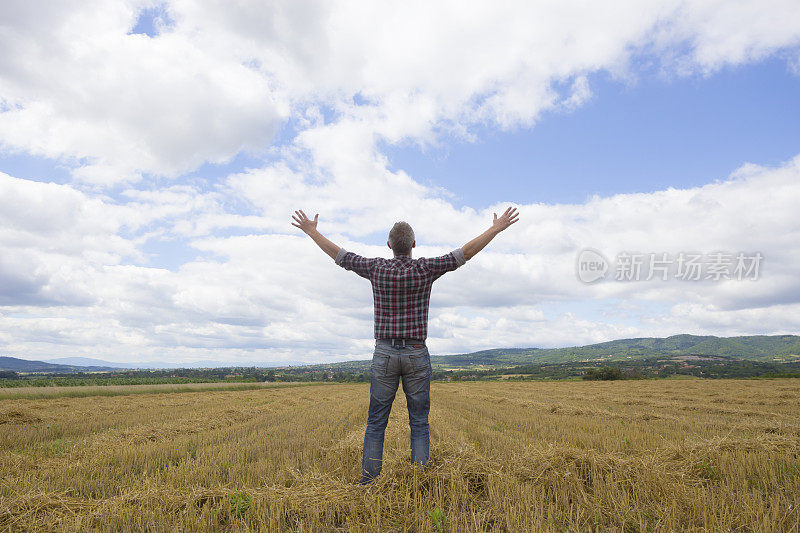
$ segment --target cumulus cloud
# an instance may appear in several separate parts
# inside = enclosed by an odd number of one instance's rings
[[[167,32],[155,38],[129,32],[145,4],[138,2],[64,2],[56,5],[46,2],[11,2],[4,7],[0,45],[6,52],[0,60],[0,93],[6,109],[0,115],[0,142],[9,149],[23,150],[37,155],[74,161],[74,177],[95,184],[112,184],[139,180],[142,172],[174,177],[208,162],[224,162],[240,151],[266,147],[288,112],[286,104],[271,91],[269,80],[242,64],[208,50],[203,51],[185,37]]]
[[[800,223],[793,214],[800,197],[800,157],[778,168],[745,167],[726,180],[691,189],[595,198],[576,205],[521,205],[522,220],[466,265],[437,281],[432,301],[430,344],[438,352],[455,352],[503,345],[552,346],[600,341],[627,336],[662,335],[685,331],[723,334],[776,333],[797,330],[800,305],[800,282],[793,267],[800,259]],[[154,268],[136,260],[135,236],[123,240],[117,233],[123,224],[143,228],[142,221],[163,220],[165,229],[173,212],[164,208],[165,197],[176,194],[182,205],[190,191],[137,195],[134,223],[127,206],[91,199],[68,186],[37,183],[3,176],[3,193],[16,199],[16,211],[42,211],[43,200],[63,206],[58,219],[73,222],[56,226],[3,211],[2,255],[28,262],[2,271],[38,273],[23,282],[6,276],[4,283],[37,298],[6,290],[4,305],[17,316],[4,322],[5,347],[39,355],[62,345],[72,354],[102,353],[116,358],[137,350],[138,357],[192,359],[211,354],[247,361],[304,361],[363,357],[373,334],[370,284],[335,265],[306,238],[290,232],[286,213],[282,230],[233,236],[201,236],[188,231],[184,238],[205,257],[187,262],[174,271]],[[758,250],[766,257],[761,280],[716,282],[648,281],[581,284],[575,275],[575,257],[587,245],[612,254],[625,249],[676,253],[682,250]],[[414,212],[420,255],[438,255],[461,245],[491,221],[490,212],[448,207]],[[336,204],[346,192],[330,199],[335,222],[320,227],[344,248],[369,256],[388,256],[389,248],[352,241],[346,230],[350,215]],[[464,222],[446,236],[431,230],[452,216]],[[373,220],[369,231],[385,231],[390,225]],[[604,308],[604,313],[581,312],[587,304]],[[374,202],[390,204],[394,198],[377,196]],[[291,199],[300,202],[305,192],[301,187]],[[97,254],[116,248],[116,257]],[[232,186],[226,194],[246,195]],[[243,176],[231,175],[230,181],[237,184]],[[613,302],[631,302],[622,309]]]
[[[475,3],[239,2],[178,0],[162,3],[134,0],[123,2],[6,2],[0,28],[0,74],[0,147],[58,160],[72,170],[72,182],[64,185],[0,175],[0,347],[19,356],[90,355],[116,360],[228,358],[233,361],[284,362],[364,357],[372,334],[370,285],[337,267],[289,226],[288,215],[299,206],[321,212],[322,227],[336,243],[365,255],[387,255],[387,247],[375,245],[395,220],[406,219],[417,229],[420,255],[444,254],[482,231],[502,204],[481,210],[454,207],[444,191],[428,187],[402,170],[391,170],[379,146],[398,142],[439,143],[446,135],[471,140],[478,126],[506,129],[533,127],[548,110],[577,110],[592,98],[591,75],[603,71],[622,78],[636,77],[636,59],[645,56],[670,75],[710,74],[726,66],[752,62],[781,50],[796,58],[800,27],[794,2],[616,2],[613,6],[582,2],[485,4]],[[800,259],[796,206],[800,197],[800,158],[773,169],[746,164],[726,179],[695,188],[593,198],[574,205],[519,205],[523,220],[463,268],[437,281],[431,316],[431,346],[441,353],[508,345],[553,346],[677,332],[758,333],[796,331],[800,291],[794,266]],[[759,282],[686,283],[662,282],[580,284],[575,275],[575,257],[584,246],[605,252],[760,251],[766,259]],[[265,163],[203,181],[181,179],[203,164],[224,162],[243,152],[260,154]],[[144,9],[159,8],[170,22],[152,36],[130,33]],[[184,250],[178,265],[168,268],[150,261],[148,249],[156,244]]]
[[[677,72],[711,72],[725,65],[754,61],[778,49],[796,46],[800,38],[800,19],[791,0],[763,2],[642,2],[533,4],[529,3],[385,3],[297,1],[228,3],[216,0],[176,0],[162,5],[172,23],[153,36],[129,33],[142,12],[155,4],[144,0],[45,3],[19,0],[6,3],[0,29],[0,47],[7,51],[0,60],[0,143],[7,148],[64,160],[71,165],[76,179],[104,185],[136,181],[144,174],[176,177],[207,162],[225,162],[241,151],[265,151],[283,123],[321,105],[350,121],[362,137],[433,142],[442,130],[468,137],[470,125],[488,122],[502,128],[531,126],[543,111],[557,107],[574,108],[591,96],[586,74],[604,70],[625,76],[632,55],[648,52],[669,60],[666,65]]]

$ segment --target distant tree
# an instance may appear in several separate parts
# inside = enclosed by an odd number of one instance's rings
[[[437,381],[438,380],[443,380],[447,378],[448,374],[448,372],[442,371],[433,371],[431,376],[431,380]]]
[[[598,368],[593,368],[586,371],[582,378],[584,380],[617,380],[623,378],[623,374],[619,367],[614,367],[605,366]]]

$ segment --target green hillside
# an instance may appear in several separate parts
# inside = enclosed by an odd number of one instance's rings
[[[800,359],[800,336],[792,335],[727,337],[701,336],[684,334],[661,338],[639,338],[618,340],[584,346],[550,349],[497,349],[457,355],[433,356],[431,363],[457,367],[478,365],[497,366],[512,364],[541,363],[560,363],[589,360],[612,360],[649,358],[661,356],[694,355],[722,356],[757,361],[786,361]]]
[[[792,335],[722,337],[681,334],[663,338],[643,338],[623,339],[583,346],[550,349],[534,348],[499,348],[463,354],[441,355],[431,355],[431,362],[435,368],[508,367],[518,365],[546,363],[566,363],[586,361],[613,361],[647,359],[685,355],[718,356],[760,362],[777,362],[800,361],[800,336]],[[369,370],[370,359],[337,363],[313,365],[306,368],[326,368],[349,372]]]

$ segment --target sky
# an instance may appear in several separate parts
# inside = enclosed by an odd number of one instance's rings
[[[461,268],[437,280],[432,294],[428,345],[434,355],[501,347],[559,347],[641,336],[795,334],[800,330],[800,16],[796,1],[535,2],[327,2],[119,1],[11,2],[4,3],[0,26],[0,262],[0,354],[24,358],[94,357],[109,361],[281,365],[369,358],[373,342],[371,285],[337,266],[289,221],[295,208],[320,215],[319,230],[338,245],[363,255],[390,257],[385,237],[394,221],[407,220],[416,229],[416,256],[444,255],[484,231],[508,205],[518,207],[521,219]],[[687,275],[685,260],[694,256],[701,275]]]

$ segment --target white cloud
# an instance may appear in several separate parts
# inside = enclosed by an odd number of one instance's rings
[[[725,181],[691,189],[595,198],[577,205],[521,205],[522,220],[462,268],[437,281],[432,300],[430,334],[432,350],[448,353],[499,346],[552,346],[593,342],[628,336],[663,335],[686,331],[722,334],[777,333],[796,330],[800,324],[793,310],[800,305],[800,283],[794,267],[800,259],[800,223],[793,214],[800,199],[800,157],[779,168],[744,167]],[[371,289],[366,281],[339,268],[306,237],[289,232],[288,213],[283,213],[284,232],[230,236],[201,235],[187,231],[192,246],[207,257],[185,263],[175,271],[151,268],[136,260],[135,231],[126,239],[118,235],[131,207],[88,198],[70,187],[3,177],[3,194],[15,198],[15,210],[3,210],[2,257],[28,261],[0,269],[18,276],[22,271],[39,273],[23,280],[6,277],[6,284],[39,298],[6,291],[6,309],[15,316],[1,328],[6,350],[18,350],[17,355],[49,355],[54,350],[121,358],[138,350],[138,359],[172,357],[176,362],[208,357],[260,361],[306,361],[363,357],[372,336]],[[578,250],[589,245],[612,255],[621,249],[676,253],[682,250],[759,250],[766,258],[759,281],[698,282],[664,281],[580,284],[573,267]],[[441,254],[464,243],[491,221],[490,210],[478,212],[441,203],[438,210],[414,211],[409,218],[416,226],[419,256]],[[132,194],[139,229],[161,220],[165,232],[181,233],[181,227],[168,222],[183,213],[175,207],[196,204],[199,216],[226,203],[218,195],[179,187],[157,193]],[[331,216],[322,218],[321,229],[341,246],[367,256],[388,255],[388,248],[359,244],[342,234],[356,219],[366,225],[354,233],[367,234],[386,230],[389,224],[346,210],[347,191],[327,190]],[[56,227],[21,214],[43,210],[44,202],[62,206],[57,219],[72,222]],[[260,197],[260,189],[233,187],[223,194]],[[314,194],[314,185],[300,185],[290,198],[299,203],[304,194]],[[378,196],[370,209],[390,208],[394,197]],[[279,232],[280,212],[263,216]],[[585,309],[591,301],[606,309],[600,316]],[[459,220],[459,227],[439,230],[450,217]],[[254,176],[231,175],[232,184]],[[117,256],[96,254],[117,247]],[[40,239],[28,250],[26,239]],[[430,201],[419,196],[411,206]]]
[[[120,3],[99,1],[66,3],[15,2],[4,8],[0,45],[6,52],[0,60],[0,96],[9,109],[0,114],[0,142],[9,149],[25,150],[33,154],[76,161],[75,178],[93,183],[108,184],[138,180],[141,172],[175,177],[206,162],[224,162],[241,150],[260,149],[269,144],[279,124],[287,117],[288,109],[271,91],[269,80],[244,65],[210,51],[200,51],[190,39],[167,32],[156,38],[128,33],[136,19],[140,2]]]
[[[470,138],[469,126],[486,122],[507,128],[533,125],[542,112],[555,107],[575,108],[592,96],[586,74],[606,70],[621,75],[629,70],[629,57],[646,52],[664,58],[680,72],[712,72],[726,65],[754,61],[773,51],[800,44],[800,20],[794,0],[761,2],[695,1],[588,3],[581,2],[492,4],[408,2],[400,4],[350,2],[286,1],[269,3],[178,0],[164,4],[172,23],[155,37],[129,33],[142,9],[155,3],[132,0],[121,2],[10,2],[4,8],[0,45],[6,52],[0,60],[0,144],[4,147],[68,161],[77,179],[98,185],[137,181],[143,173],[175,177],[208,162],[225,162],[241,151],[266,151],[281,124],[321,105],[335,109],[370,143],[378,136],[392,142],[404,139],[433,143],[442,129]],[[670,61],[675,49],[686,49]]]
[[[480,211],[452,206],[445,191],[429,188],[401,170],[390,172],[380,142],[437,143],[447,134],[471,139],[478,124],[502,128],[530,127],[549,110],[576,110],[592,97],[590,75],[604,70],[622,78],[636,74],[631,58],[645,55],[671,74],[708,74],[726,66],[755,61],[779,50],[794,54],[800,38],[800,19],[795,2],[659,2],[508,4],[464,3],[242,2],[175,0],[164,5],[172,22],[155,37],[129,34],[141,10],[154,2],[7,2],[0,31],[0,115],[0,147],[58,159],[72,168],[73,184],[38,183],[0,174],[0,345],[8,354],[24,356],[89,355],[121,360],[225,358],[264,362],[364,357],[372,335],[370,287],[365,281],[339,269],[289,225],[289,214],[299,206],[321,212],[321,226],[337,243],[366,255],[385,255],[385,246],[366,246],[398,219],[407,219],[417,230],[419,255],[443,254],[482,231],[499,205]],[[431,346],[440,353],[507,345],[565,345],[638,335],[684,332],[743,333],[792,331],[798,328],[800,228],[795,212],[800,196],[800,158],[776,169],[745,165],[727,180],[692,189],[598,197],[576,205],[521,205],[522,221],[469,264],[436,283],[431,316]],[[616,252],[759,251],[766,257],[762,280],[750,283],[578,283],[573,269],[576,253],[587,245],[613,256]],[[205,183],[150,179],[147,175],[178,178],[207,162],[223,162],[244,151],[267,154],[269,163]],[[155,244],[183,248],[188,257],[169,270],[150,263],[147,249]],[[275,133],[289,121],[295,136],[273,147]],[[587,304],[608,306],[604,315],[587,309]]]
[[[772,0],[764,2],[715,0],[698,2],[685,2],[677,12],[674,19],[663,25],[664,33],[660,35],[659,44],[666,48],[677,41],[686,40],[691,47],[690,56],[682,61],[683,69],[694,70],[699,68],[706,73],[714,72],[725,65],[751,62],[762,58],[780,48],[800,45],[800,9],[794,0]]]

